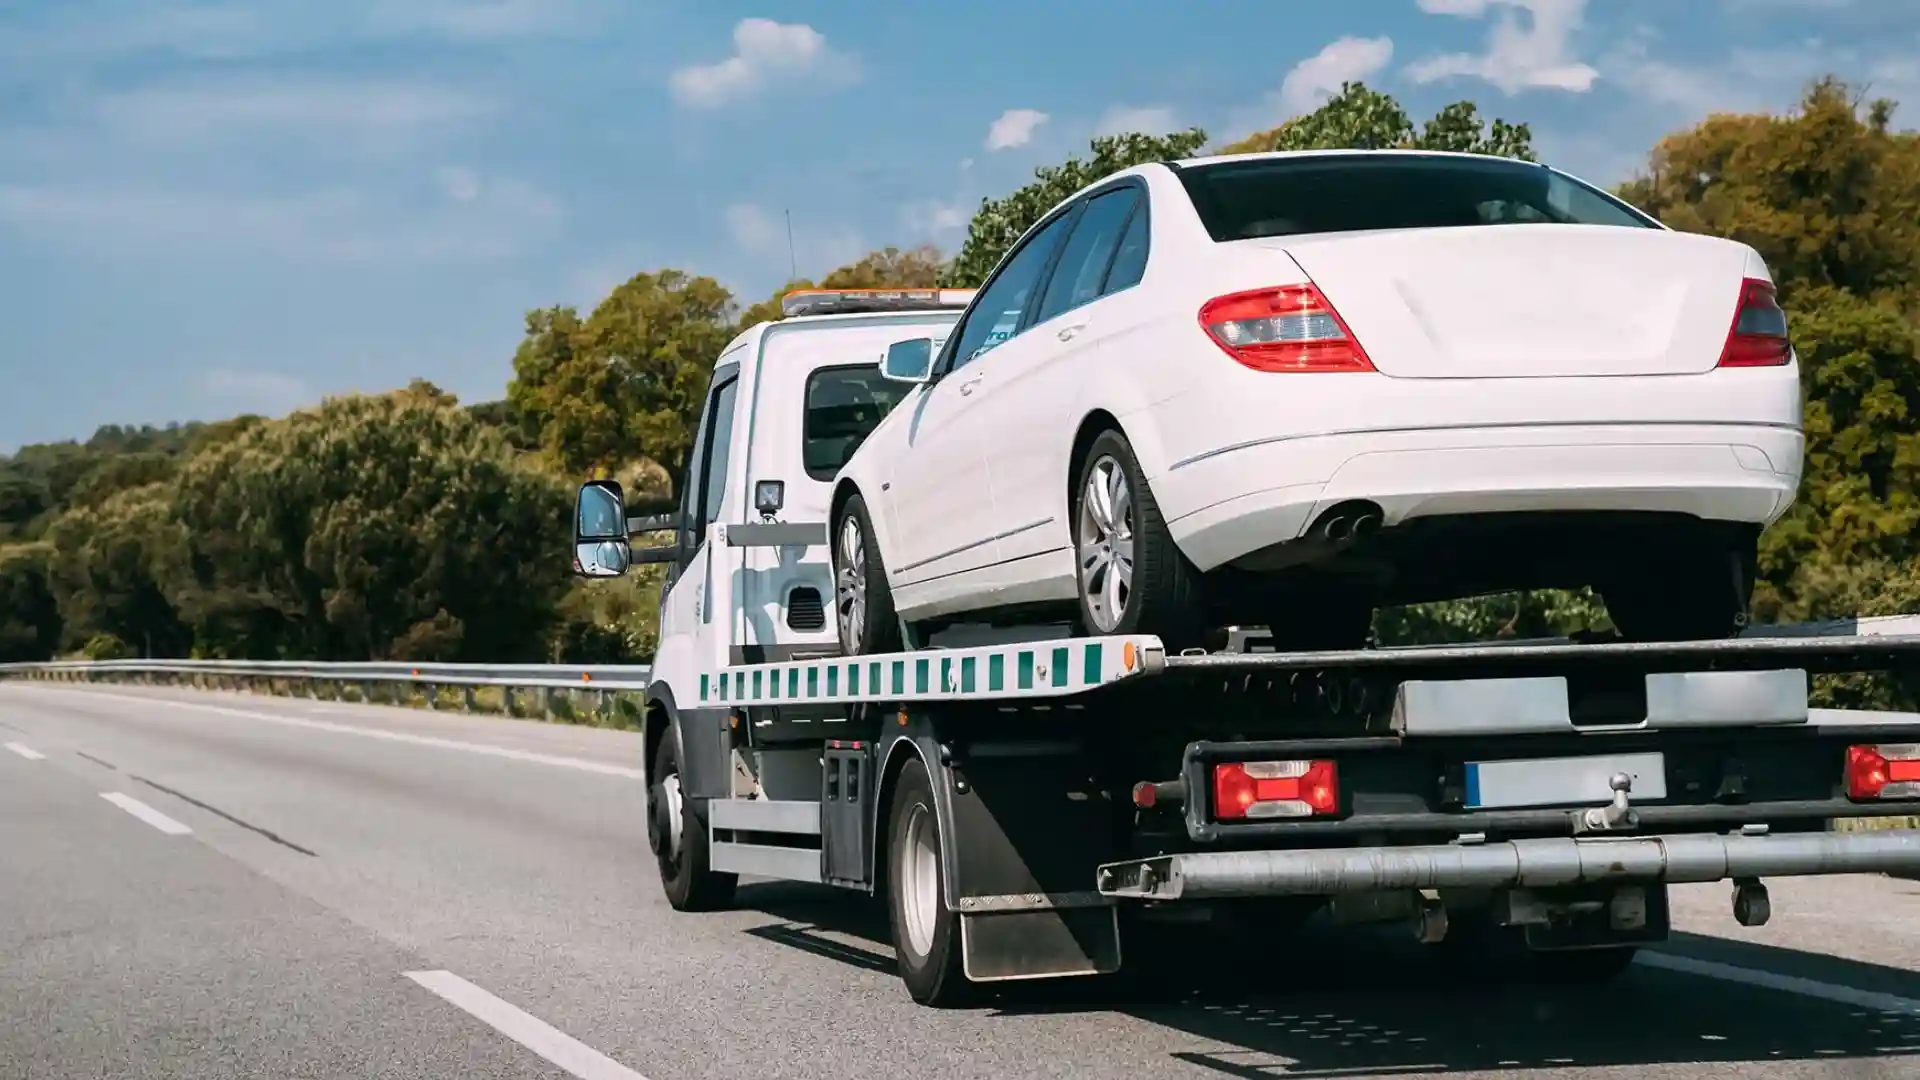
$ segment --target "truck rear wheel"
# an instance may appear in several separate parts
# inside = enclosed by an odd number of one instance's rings
[[[704,816],[684,794],[672,732],[660,740],[648,793],[649,839],[655,853],[665,894],[673,908],[682,911],[704,911],[727,907],[733,900],[738,875],[710,871],[710,835]]]
[[[928,773],[918,758],[906,762],[894,788],[889,816],[887,880],[893,937],[899,972],[914,1001],[924,1005],[945,1007],[963,1003],[973,988],[963,972],[959,918],[945,903],[941,858],[944,842]]]

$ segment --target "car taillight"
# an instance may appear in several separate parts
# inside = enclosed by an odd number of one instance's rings
[[[1215,816],[1221,820],[1323,816],[1336,813],[1339,805],[1337,770],[1333,761],[1279,761],[1222,763],[1214,765],[1213,778]]]
[[[1920,744],[1850,745],[1846,755],[1845,776],[1848,797],[1858,800],[1920,798]]]
[[[1301,284],[1243,292],[1214,298],[1201,308],[1198,321],[1210,338],[1232,358],[1251,369],[1270,372],[1370,372],[1376,369],[1339,315],[1314,284]]]
[[[1774,285],[1768,281],[1748,278],[1744,280],[1739,304],[1718,367],[1780,366],[1787,363],[1791,353],[1786,314],[1778,302]]]

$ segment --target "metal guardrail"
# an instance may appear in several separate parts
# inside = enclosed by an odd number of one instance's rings
[[[0,676],[201,676],[216,680],[296,680],[347,683],[396,683],[426,686],[483,686],[610,691],[644,690],[649,683],[649,665],[604,665],[476,664],[440,663],[132,659],[93,661],[60,661],[0,664]]]

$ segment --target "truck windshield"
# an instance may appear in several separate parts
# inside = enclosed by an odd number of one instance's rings
[[[1229,162],[1180,168],[1178,174],[1208,232],[1216,242],[1351,231],[1541,223],[1659,228],[1658,223],[1618,199],[1538,164],[1493,157],[1335,154]]]
[[[815,480],[830,481],[890,410],[912,389],[912,384],[885,379],[874,364],[817,369],[806,383],[803,434],[803,464],[808,475]]]

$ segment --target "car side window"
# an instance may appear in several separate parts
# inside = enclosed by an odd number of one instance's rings
[[[986,285],[977,298],[958,334],[947,370],[957,369],[1016,334],[1033,292],[1042,282],[1041,276],[1072,215],[1070,211],[1056,217],[1019,250]]]
[[[1103,296],[1137,285],[1143,276],[1149,253],[1148,209],[1146,202],[1138,202],[1115,254],[1102,291]]]
[[[737,385],[738,364],[727,364],[717,370],[697,427],[687,466],[680,485],[680,503],[682,565],[691,560],[704,541],[706,525],[712,520],[706,509],[710,470],[706,467],[710,458],[716,452],[723,456],[727,453],[726,440],[722,439],[717,450],[713,448],[715,428],[723,421],[731,434],[733,387]]]
[[[1097,196],[1091,200],[1062,248],[1062,252],[1048,283],[1036,321],[1043,321],[1099,298],[1117,247],[1138,198],[1137,189],[1127,186]]]

